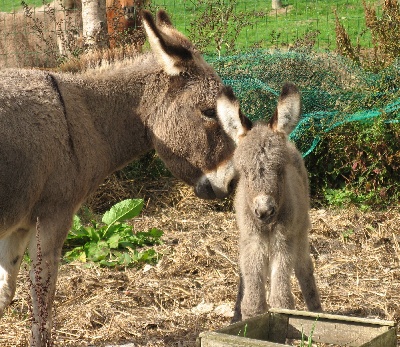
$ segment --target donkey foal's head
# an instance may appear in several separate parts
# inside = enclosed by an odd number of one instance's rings
[[[254,218],[258,223],[268,224],[275,221],[283,202],[285,196],[284,192],[285,182],[285,167],[288,162],[290,154],[288,147],[288,135],[292,131],[299,121],[301,106],[300,93],[295,85],[287,83],[283,87],[274,116],[271,119],[269,123],[260,122],[256,123],[252,130],[242,139],[235,153],[234,159],[235,165],[240,175],[240,184],[244,186],[245,196],[239,197],[247,200],[246,203]]]

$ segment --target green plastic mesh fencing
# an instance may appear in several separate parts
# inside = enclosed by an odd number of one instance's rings
[[[254,51],[250,53],[221,58],[208,57],[208,61],[213,65],[226,84],[231,85],[240,101],[242,109],[251,120],[268,119],[273,114],[281,88],[286,81],[294,82],[300,89],[302,93],[303,111],[302,119],[291,135],[304,157],[313,151],[324,134],[343,124],[350,122],[368,122],[373,121],[375,117],[385,117],[385,122],[400,122],[400,58],[391,66],[378,74],[367,72],[340,56],[330,53],[315,53]]]

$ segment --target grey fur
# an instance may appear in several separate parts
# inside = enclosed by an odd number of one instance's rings
[[[288,134],[298,122],[301,108],[300,94],[294,84],[285,84],[273,119],[269,124],[259,121],[240,142],[234,156],[234,163],[240,175],[235,200],[236,217],[240,233],[239,250],[240,280],[238,294],[233,321],[245,319],[267,311],[265,287],[269,279],[269,303],[270,307],[294,309],[294,300],[291,290],[291,274],[294,268],[308,309],[312,311],[321,311],[320,300],[313,272],[313,265],[309,250],[308,231],[310,227],[308,177],[301,154],[288,139]],[[281,115],[285,117],[284,121],[278,119]]]
[[[228,122],[227,118],[243,118],[240,114],[224,113],[218,103],[231,93],[212,69],[186,40],[181,47],[182,35],[169,25],[167,34],[155,23],[150,13],[145,12],[143,20],[153,52],[139,55],[134,60],[91,70],[79,75],[50,73],[36,70],[0,70],[0,309],[0,314],[11,301],[15,292],[17,275],[23,254],[27,247],[34,265],[37,261],[35,232],[37,218],[40,223],[40,242],[43,255],[41,281],[45,282],[50,275],[48,291],[41,294],[50,316],[61,249],[71,224],[72,217],[86,197],[96,189],[106,176],[154,148],[173,174],[193,186],[197,195],[204,198],[224,197],[230,192],[235,175],[232,158],[237,138],[223,130],[222,123]],[[36,347],[42,346],[45,338],[34,323],[33,332]],[[35,319],[38,318],[38,296],[32,291]],[[46,328],[51,328],[51,318]],[[36,281],[31,270],[32,281]]]

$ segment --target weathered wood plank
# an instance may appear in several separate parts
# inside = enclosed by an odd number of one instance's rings
[[[272,342],[253,339],[236,336],[228,335],[220,333],[212,332],[206,332],[199,335],[200,344],[197,346],[206,347],[285,347],[285,345],[280,344]]]
[[[198,340],[198,346],[207,347],[228,347],[232,346],[257,347],[284,347],[286,339],[301,340],[303,330],[305,339],[313,330],[312,341],[348,347],[397,347],[397,326],[395,322],[327,314],[301,311],[271,309],[268,313],[226,327],[216,332],[209,332],[201,333]]]

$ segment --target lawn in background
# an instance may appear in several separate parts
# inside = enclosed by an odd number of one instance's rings
[[[356,38],[365,31],[365,20],[362,2],[358,0],[338,0],[334,1],[328,0],[323,1],[313,0],[283,0],[284,8],[279,11],[271,10],[271,0],[236,0],[236,11],[249,13],[251,24],[243,29],[236,43],[236,48],[243,50],[248,50],[255,47],[270,48],[285,48],[303,37],[308,33],[320,31],[314,48],[322,50],[335,50],[335,21],[334,10],[336,10],[341,21],[347,29],[352,41],[356,43]],[[188,35],[190,25],[204,8],[198,0],[151,0],[152,9],[164,8],[171,16],[176,27]],[[0,12],[11,12],[21,8],[21,0],[0,0]],[[367,48],[370,44],[370,37],[367,33],[361,36],[361,45]],[[43,5],[43,0],[25,0],[30,5],[39,6]],[[367,0],[368,3],[377,3],[371,0]],[[214,53],[212,46],[209,53]],[[227,4],[233,0],[226,0]]]

